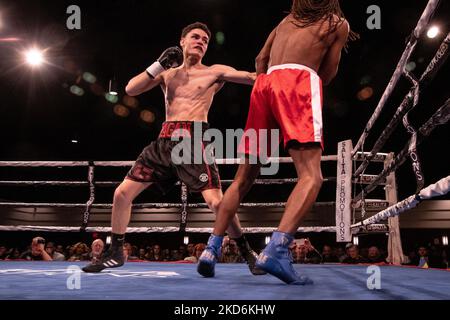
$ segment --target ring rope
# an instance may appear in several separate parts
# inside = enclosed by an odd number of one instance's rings
[[[450,119],[450,97],[429,119],[426,123],[421,126],[419,130],[419,134],[417,140],[417,145],[420,145],[424,138],[430,135],[433,130],[438,126],[446,124]],[[366,195],[367,194],[374,190],[379,182],[386,178],[388,174],[392,172],[402,165],[407,158],[410,144],[410,142],[408,142],[401,152],[397,154],[393,161],[377,176],[372,183],[367,186],[364,190],[355,197],[354,197],[353,201],[356,202],[361,199],[363,191]]]
[[[0,167],[88,167],[91,162],[85,161],[0,161]],[[93,161],[94,166],[99,167],[132,167],[135,161]],[[216,164],[220,165],[231,164],[239,164],[244,163],[243,158],[224,158],[224,159],[215,159]],[[269,159],[269,162],[280,163],[293,163],[292,157],[274,157]],[[321,157],[321,161],[337,161],[337,155],[326,155]],[[387,155],[387,153],[378,153],[374,160],[377,162],[383,162]],[[355,157],[358,159],[362,159],[367,153],[358,152]]]
[[[86,204],[74,203],[37,203],[15,202],[0,202],[0,206],[5,207],[13,207],[36,208],[54,207],[55,208],[82,208],[86,207]],[[153,209],[176,208],[183,208],[183,203],[140,203],[138,204],[133,204],[132,207],[134,209]],[[266,203],[262,202],[260,203],[241,203],[239,206],[249,208],[278,208],[285,207],[286,202],[270,202]],[[208,208],[207,203],[191,203],[187,204],[187,208]],[[112,209],[112,204],[100,204],[92,204],[90,208],[103,209]],[[336,203],[332,201],[328,202],[316,202],[313,207],[319,207],[332,206]]]
[[[0,225],[0,231],[29,231],[52,232],[79,232],[79,227],[61,226],[31,226],[27,225],[13,226],[8,226]],[[179,232],[179,227],[127,227],[127,233],[146,233]],[[297,232],[336,232],[336,226],[313,226],[309,227],[301,227],[297,229]],[[242,231],[245,233],[270,233],[278,229],[275,227],[242,227]],[[188,233],[207,233],[209,234],[213,232],[213,228],[191,228],[187,227],[185,231]],[[85,232],[111,232],[111,227],[87,227]]]
[[[450,191],[450,176],[448,176],[443,178],[437,182],[421,190],[418,194],[412,195],[405,199],[376,214],[369,218],[357,223],[352,225],[351,227],[354,228],[365,225],[370,224],[376,223],[387,218],[399,215],[399,214],[416,206],[422,201],[446,194]]]
[[[358,150],[362,149],[364,143],[375,122],[380,115],[388,99],[391,95],[400,78],[407,63],[417,43],[418,38],[420,38],[424,32],[432,17],[440,1],[438,0],[429,0],[414,30],[411,35],[404,51],[388,84],[374,112],[368,122],[361,136],[353,149],[352,154],[353,156]]]
[[[75,186],[88,186],[90,182],[82,181],[0,181],[0,186]],[[279,179],[256,179],[254,184],[261,185],[272,185],[293,184],[298,182],[298,178],[283,178]],[[115,186],[119,185],[122,181],[95,181],[94,184],[96,186]],[[327,177],[322,180],[325,182],[332,182],[336,181],[336,177]],[[221,183],[225,185],[231,184],[235,180],[221,180]],[[180,180],[174,185],[181,185]]]
[[[355,171],[353,176],[356,177],[365,171],[374,155],[378,153],[385,144],[396,128],[402,117],[414,107],[417,103],[420,92],[429,84],[443,65],[448,57],[449,53],[450,38],[450,34],[449,32],[440,46],[435,55],[424,72],[421,77],[410,90],[403,100],[388,124],[381,134],[378,138],[369,154]],[[406,75],[411,77],[410,81],[415,81],[408,72]],[[414,101],[414,104],[410,103]]]

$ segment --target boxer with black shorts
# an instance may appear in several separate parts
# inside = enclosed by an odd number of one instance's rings
[[[158,139],[145,148],[123,181],[114,192],[112,214],[112,244],[101,261],[87,265],[82,270],[86,272],[99,272],[106,268],[120,267],[124,264],[123,249],[124,236],[130,219],[132,202],[141,192],[154,183],[164,193],[179,180],[185,183],[191,192],[201,192],[211,211],[216,212],[223,196],[218,171],[215,163],[208,161],[181,163],[174,162],[172,151],[177,144],[174,140],[190,139],[190,143],[200,148],[202,154],[199,158],[206,158],[205,151],[207,144],[202,138],[198,141],[192,138],[197,130],[203,131],[207,129],[207,117],[214,96],[222,87],[225,82],[231,82],[252,85],[257,74],[239,70],[223,65],[206,66],[202,64],[202,59],[206,52],[211,34],[207,26],[198,22],[187,26],[182,31],[180,42],[182,50],[177,47],[167,48],[159,58],[143,72],[131,79],[125,90],[131,96],[136,96],[160,85],[165,95],[166,107],[166,119]],[[250,247],[241,230],[239,219],[236,214],[226,229],[231,238],[235,239],[253,274],[264,274],[255,267],[257,255]]]

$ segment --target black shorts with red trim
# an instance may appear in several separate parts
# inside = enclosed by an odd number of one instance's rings
[[[208,123],[200,122],[176,121],[168,121],[163,123],[162,129],[158,138],[146,147],[145,147],[133,166],[127,174],[126,178],[138,182],[150,182],[156,185],[163,193],[167,193],[177,181],[181,181],[187,185],[189,192],[201,192],[208,189],[221,189],[220,177],[214,157],[214,151],[209,141],[204,141],[204,133],[209,127]]]

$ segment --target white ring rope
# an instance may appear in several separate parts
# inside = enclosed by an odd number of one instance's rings
[[[29,231],[52,232],[80,232],[80,227],[58,226],[32,226],[28,225],[12,226],[8,226],[0,225],[0,231]],[[180,232],[179,227],[127,227],[127,233],[151,233]],[[297,232],[336,232],[336,226],[328,226],[324,227],[320,226],[314,226],[312,227],[302,227],[298,228]],[[243,227],[242,230],[245,233],[270,233],[278,229],[274,227]],[[213,228],[191,228],[187,227],[185,231],[188,233],[212,233]],[[107,233],[111,232],[111,227],[87,227],[85,231],[88,232],[103,232]]]
[[[380,115],[388,99],[391,95],[400,78],[407,63],[417,43],[417,39],[422,35],[439,3],[439,0],[430,0],[423,12],[412,34],[392,76],[376,108],[368,122],[362,134],[354,148],[353,147],[352,155],[362,148],[365,141],[375,122]]]
[[[0,167],[88,167],[91,163],[87,161],[0,161]],[[131,167],[135,161],[93,161],[92,164],[97,167]],[[225,158],[223,159],[215,159],[216,164],[221,165],[239,164],[243,162],[243,158]],[[269,162],[280,163],[293,163],[292,157],[274,157],[269,159]],[[375,162],[383,162],[388,153],[377,153],[377,156],[372,160]],[[325,155],[321,157],[321,161],[337,161],[337,155]],[[370,153],[367,152],[363,153],[359,151],[356,156],[356,160],[361,160]]]
[[[358,227],[363,225],[372,224],[391,217],[399,215],[399,214],[416,206],[422,201],[428,199],[447,194],[450,190],[450,176],[446,176],[448,177],[443,178],[434,184],[432,184],[427,187],[423,189],[416,195],[412,195],[405,199],[376,214],[369,218],[357,223],[352,225],[352,228]]]

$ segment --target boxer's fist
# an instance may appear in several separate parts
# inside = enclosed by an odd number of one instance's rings
[[[170,68],[177,67],[182,64],[183,60],[183,54],[180,48],[176,46],[169,48],[165,50],[157,60],[165,70],[169,69]]]
[[[171,47],[166,49],[156,61],[149,67],[146,70],[150,77],[155,78],[159,74],[165,70],[170,68],[177,67],[182,64],[183,60],[183,54],[180,48],[176,47]]]

